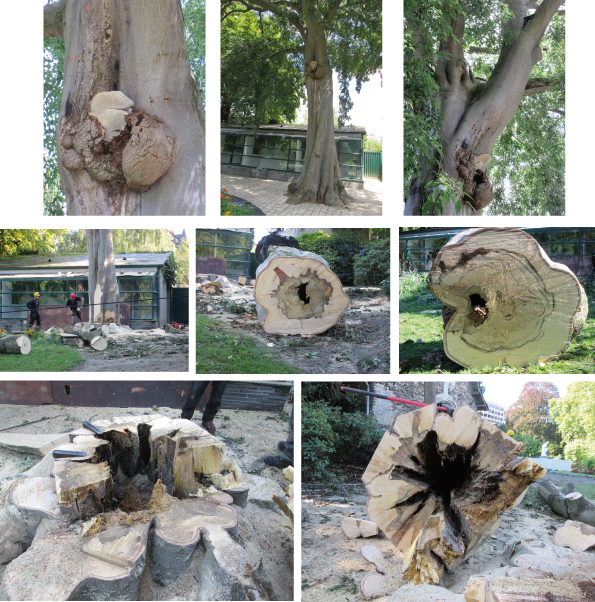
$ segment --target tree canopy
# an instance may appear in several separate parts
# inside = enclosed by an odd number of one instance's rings
[[[564,397],[550,399],[550,412],[562,435],[563,439],[566,443],[565,452],[565,458],[576,462],[581,462],[588,458],[595,458],[595,382],[576,382],[570,384]]]
[[[23,255],[44,254],[50,254],[55,252],[57,246],[68,231],[64,229],[0,229],[0,257],[7,257]]]
[[[147,252],[151,253],[170,252],[174,250],[173,238],[167,230],[151,229],[113,229],[112,233],[113,237],[113,249],[115,254],[120,254],[136,252]],[[69,230],[64,234],[58,248],[59,254],[87,254],[87,242],[85,230]]]
[[[405,34],[404,39],[404,176],[406,197],[411,183],[420,175],[425,164],[441,158],[447,151],[444,144],[444,120],[452,118],[447,103],[456,104],[455,100],[447,98],[446,87],[440,84],[440,67],[455,57],[466,70],[468,98],[464,101],[470,106],[494,92],[496,78],[505,79],[505,59],[521,49],[520,36],[543,5],[553,5],[555,0],[427,0],[404,0]],[[506,124],[502,120],[495,129],[505,126],[491,150],[489,177],[493,186],[493,199],[485,213],[496,215],[564,215],[565,121],[565,22],[564,11],[560,10],[551,19],[540,42],[541,58],[536,56],[518,108]],[[435,196],[448,195],[455,183],[448,179],[441,179],[435,174]],[[446,40],[455,40],[461,44],[461,56]],[[503,114],[507,110],[494,104],[488,107]],[[499,88],[506,87],[506,82],[499,81]],[[507,105],[514,107],[510,99]]]
[[[506,426],[525,435],[541,440],[542,442],[550,441],[549,455],[560,455],[563,450],[562,437],[550,415],[549,400],[559,397],[559,391],[553,383],[545,382],[529,382],[524,385],[518,400],[506,411]]]

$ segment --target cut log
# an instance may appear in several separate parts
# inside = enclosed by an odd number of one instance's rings
[[[342,520],[341,527],[343,532],[348,538],[353,539],[361,537],[372,537],[378,534],[379,530],[377,525],[370,521],[364,520],[360,520],[350,517],[344,517]]]
[[[562,547],[569,547],[576,551],[585,551],[595,546],[595,527],[579,522],[569,520],[561,527],[557,529],[553,536],[553,542]]]
[[[56,446],[68,443],[70,441],[68,434],[36,434],[14,433],[0,433],[0,447],[9,449],[37,456],[44,456],[54,449]]]
[[[379,574],[375,572],[371,572],[364,575],[360,584],[361,593],[365,600],[372,600],[385,595],[384,578]]]
[[[375,566],[377,571],[382,574],[386,574],[389,569],[388,564],[384,555],[379,549],[372,545],[365,545],[360,547],[360,553],[364,559],[371,563]]]
[[[127,568],[132,568],[140,555],[144,553],[146,546],[146,533],[144,539],[139,533],[147,530],[137,525],[136,529],[124,526],[120,526],[91,536],[87,538],[82,547],[83,552],[90,556],[120,567]]]
[[[284,247],[274,252],[258,267],[254,294],[259,321],[265,332],[279,334],[316,334],[326,331],[336,323],[349,304],[349,299],[343,291],[340,280],[330,269],[326,260],[315,254],[290,248]]]
[[[64,333],[69,334],[76,335],[95,350],[104,350],[107,346],[107,340],[101,335],[102,333],[100,329],[89,330],[79,327],[68,326],[64,328]]]
[[[466,406],[459,406],[452,417],[437,412],[434,404],[397,417],[392,430],[385,433],[362,477],[370,497],[367,503],[367,513],[405,557],[403,565],[404,577],[413,583],[437,583],[444,570],[451,570],[460,564],[499,527],[501,512],[514,506],[530,484],[545,475],[546,471],[530,459],[517,457],[523,446]]]
[[[553,511],[566,518],[588,524],[595,527],[595,503],[588,500],[578,492],[573,492],[566,495],[555,485],[548,479],[541,482],[537,489],[537,493],[538,497],[548,504]]]
[[[24,336],[6,336],[0,339],[0,354],[21,354],[25,355],[31,352],[31,343],[28,337]]]
[[[588,309],[587,297],[578,280],[568,267],[551,261],[536,241],[527,233],[518,229],[480,228],[462,231],[442,248],[432,266],[429,277],[429,288],[434,295],[454,312],[445,312],[444,349],[447,356],[464,367],[473,368],[503,364],[522,366],[546,362],[554,356],[563,352],[583,327]]]

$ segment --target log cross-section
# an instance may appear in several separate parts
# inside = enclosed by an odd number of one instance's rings
[[[429,290],[445,305],[444,318],[444,349],[447,356],[464,367],[475,368],[505,364],[516,366],[543,363],[566,349],[574,337],[582,330],[588,310],[587,298],[577,278],[566,266],[551,261],[537,242],[526,232],[512,228],[477,228],[463,231],[447,243],[439,252],[432,266],[429,277]]]
[[[25,355],[30,353],[31,349],[31,343],[29,338],[25,336],[16,336],[11,335],[0,338],[0,354],[21,354]]]
[[[520,501],[529,485],[543,476],[546,471],[530,459],[517,457],[524,446],[510,437],[466,406],[457,407],[452,418],[436,411],[436,404],[398,416],[391,431],[386,431],[362,477],[370,496],[366,508],[371,518],[405,557],[402,577],[413,583],[437,583],[444,571],[454,569],[485,541],[501,524],[500,514]]]

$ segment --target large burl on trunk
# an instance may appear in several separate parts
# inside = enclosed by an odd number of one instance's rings
[[[281,247],[268,257],[257,269],[254,293],[259,321],[266,332],[280,334],[317,334],[325,331],[335,324],[349,304],[349,299],[343,291],[340,280],[331,270],[326,260],[316,254],[287,247]]]
[[[362,478],[370,495],[367,504],[367,513],[405,557],[403,564],[403,578],[413,583],[436,584],[445,570],[451,570],[458,566],[497,530],[501,522],[500,514],[520,502],[528,486],[545,475],[545,470],[530,459],[517,457],[525,446],[510,437],[466,406],[457,407],[452,418],[437,412],[435,403],[399,416],[390,431],[385,433]]]
[[[66,199],[68,215],[204,215],[204,113],[199,90],[191,72],[186,45],[183,16],[179,0],[125,2],[121,0],[60,0],[44,7],[44,37],[64,37],[65,46],[63,90],[58,131],[58,157],[61,185]]]
[[[588,303],[586,295],[576,276],[566,266],[551,261],[541,247],[529,234],[517,229],[479,228],[461,232],[442,248],[432,266],[429,277],[429,290],[445,304],[444,349],[449,358],[461,365],[470,368],[503,364],[518,366],[545,362],[565,350],[582,329],[588,312]]]

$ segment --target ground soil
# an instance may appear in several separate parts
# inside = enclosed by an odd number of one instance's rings
[[[124,334],[109,335],[107,348],[103,351],[98,351],[86,346],[81,351],[83,361],[70,371],[75,372],[187,372],[189,368],[189,330],[182,331],[178,334],[169,334],[161,329],[139,330]]]
[[[287,419],[293,406],[287,403],[283,413],[230,410],[219,410],[214,422],[218,430],[217,434],[226,444],[226,455],[233,458],[243,472],[274,480],[284,489],[288,484],[281,470],[268,466],[262,459],[266,456],[279,454],[276,443],[287,438],[288,430]],[[171,418],[179,418],[181,409],[163,407],[141,408],[103,408],[95,407],[31,406],[0,404],[0,428],[21,424],[7,433],[58,433],[79,428],[83,420],[105,419],[120,416],[158,413]],[[279,511],[274,514],[254,504],[249,504],[246,509],[238,509],[239,524],[244,531],[244,537],[252,537],[251,541],[257,540],[265,555],[265,568],[276,592],[281,592],[283,600],[293,600],[293,535],[286,517]],[[139,588],[139,600],[194,600],[198,591],[196,568],[201,555],[197,552],[189,569],[179,581],[167,587],[160,587],[145,570]],[[41,462],[42,458],[8,450],[0,447],[0,478],[23,473]],[[201,416],[198,412],[193,419],[200,425]],[[6,567],[2,566],[0,570],[0,583]],[[51,419],[35,423],[31,422],[47,417]],[[40,463],[37,470],[43,467]]]
[[[233,330],[250,335],[277,350],[285,361],[308,373],[339,374],[388,374],[390,370],[389,360],[390,350],[390,300],[376,287],[343,287],[350,300],[350,305],[340,318],[337,324],[324,333],[310,337],[274,335],[265,333],[257,319],[252,287],[234,287],[227,292],[207,294],[197,290],[197,312],[206,314],[229,325]]]
[[[400,578],[403,557],[382,533],[372,538],[350,540],[343,533],[340,526],[343,517],[350,516],[360,519],[369,519],[364,509],[368,496],[363,484],[333,485],[312,485],[304,484],[302,488],[302,602],[350,602],[363,599],[359,590],[360,583],[365,574],[375,570],[373,565],[364,559],[358,551],[361,546],[370,544],[376,546],[384,555],[390,566],[394,566],[394,590],[406,585]],[[462,593],[470,576],[478,574],[490,575],[500,567],[499,557],[511,542],[540,540],[551,542],[554,531],[565,522],[564,518],[556,514],[535,495],[537,484],[532,484],[520,506],[504,512],[502,525],[484,545],[458,568],[444,576],[440,585],[456,593]],[[549,474],[544,478],[549,478],[559,487],[583,481],[593,483],[593,478]]]

